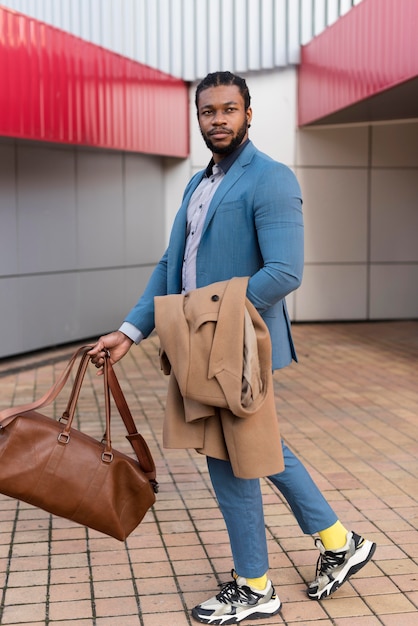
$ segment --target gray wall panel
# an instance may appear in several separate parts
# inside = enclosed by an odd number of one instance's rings
[[[302,286],[295,294],[295,317],[298,321],[370,319],[408,319],[418,316],[418,248],[417,244],[418,224],[418,182],[416,137],[418,130],[418,122],[413,122],[353,127],[302,129],[298,130],[298,174],[304,198],[305,232],[305,268]]]
[[[56,274],[34,275],[23,276],[17,279],[17,283],[19,291],[19,309],[21,317],[19,332],[21,344],[16,352],[21,351],[25,352],[48,346],[74,341],[77,337],[76,331],[78,320],[73,306],[77,299],[77,274],[71,273],[58,273]]]
[[[139,155],[56,147],[4,139],[0,144],[1,187],[0,200],[0,259],[2,263],[0,271],[0,358],[98,335],[118,327],[124,316],[137,300],[155,264],[165,248],[165,176],[163,159]]]
[[[21,145],[17,149],[17,202],[19,273],[54,272],[76,267],[76,200],[75,177],[75,161],[73,152],[63,149],[44,148],[39,146]]]
[[[18,278],[6,278],[2,277],[0,281],[0,357],[7,355],[25,351],[22,340],[21,332],[22,324],[21,325],[22,309],[20,305]]]
[[[126,277],[126,269],[103,270],[91,272],[83,272],[78,275],[79,286],[77,318],[80,323],[80,327],[77,331],[78,336],[89,337],[97,337],[105,332],[112,331],[119,327],[127,310],[125,305]]]
[[[125,157],[125,205],[126,209],[125,220],[126,244],[125,248],[127,264],[149,263],[151,260],[158,261],[165,247],[164,179],[160,160],[140,155],[127,155]]]
[[[0,276],[15,274],[18,272],[18,258],[17,219],[16,202],[17,202],[15,190],[16,186],[15,167],[15,145],[7,141],[7,143],[0,143],[0,253]]]
[[[418,263],[410,264],[394,264],[386,263],[381,265],[372,264],[370,272],[370,315],[371,319],[418,319]]]
[[[418,263],[418,193],[417,170],[383,168],[372,172],[371,181],[371,231],[370,254],[372,262],[411,262]],[[416,283],[416,291],[418,294],[418,287]]]
[[[84,268],[121,266],[125,261],[125,257],[123,185],[123,161],[119,153],[79,151],[77,157],[78,215],[78,268]]]

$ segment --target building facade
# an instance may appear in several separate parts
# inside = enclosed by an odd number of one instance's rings
[[[169,230],[186,182],[195,171],[205,167],[210,156],[200,137],[193,102],[195,83],[209,71],[228,69],[245,75],[252,95],[253,119],[250,137],[257,147],[293,168],[303,188],[306,231],[305,272],[301,288],[287,299],[293,321],[376,320],[418,317],[418,99],[414,99],[418,54],[409,66],[402,58],[394,69],[395,55],[380,59],[378,40],[370,53],[362,47],[362,37],[369,42],[383,29],[399,30],[392,43],[394,50],[405,48],[405,60],[411,57],[405,24],[418,19],[415,0],[312,1],[280,0],[82,0],[9,0],[0,4],[1,29],[10,35],[0,52],[0,73],[9,85],[17,71],[16,94],[33,109],[43,82],[56,86],[43,92],[44,123],[24,127],[29,115],[23,107],[20,117],[4,115],[0,135],[0,296],[2,315],[0,357],[92,337],[116,328],[135,302],[166,245]],[[21,57],[11,56],[24,49],[26,60],[35,54],[33,40],[36,32],[49,69],[63,60],[62,50],[83,50],[80,57],[69,56],[65,68],[84,67],[71,93],[45,73],[45,64],[35,81],[32,71],[22,74]],[[315,62],[333,39],[349,42],[337,68],[327,68],[327,61]],[[322,81],[324,76],[338,76],[346,101],[333,105],[332,92]],[[374,30],[360,34],[357,22],[367,24],[378,4],[387,21],[374,22]],[[375,74],[367,78],[368,93],[356,94],[370,65],[369,54],[377,54]],[[1,103],[3,113],[20,109],[6,94]],[[99,120],[103,116],[103,131],[95,127],[86,133],[86,119]],[[67,118],[56,121],[63,108],[64,95],[68,102]],[[388,81],[374,85],[375,75],[383,73]],[[347,89],[349,73],[356,74],[354,88]],[[11,24],[18,18],[19,27],[10,41]],[[122,127],[128,111],[133,118],[129,128]],[[46,92],[53,105],[45,110]],[[401,16],[400,4],[411,14]],[[97,59],[87,67],[85,58]],[[352,41],[345,34],[358,33]],[[149,106],[150,93],[157,99]]]

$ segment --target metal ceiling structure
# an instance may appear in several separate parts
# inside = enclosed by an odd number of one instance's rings
[[[187,157],[189,150],[188,86],[184,81],[98,46],[25,15],[0,6],[0,136],[39,141],[88,146],[178,157]],[[171,112],[176,110],[175,123]]]
[[[299,125],[359,123],[418,118],[418,2],[414,0],[365,0],[302,48],[301,61],[299,72]]]

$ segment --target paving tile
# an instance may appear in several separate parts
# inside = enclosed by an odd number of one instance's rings
[[[41,555],[43,556],[29,557],[20,557],[12,558],[10,562],[10,572],[19,571],[26,571],[47,570],[49,566],[48,555]]]
[[[323,601],[323,604],[325,609],[331,618],[350,617],[368,616],[373,613],[368,606],[363,598],[359,597],[341,597],[342,593],[340,596],[335,595],[327,600]],[[347,592],[345,587],[340,590]],[[371,597],[367,597],[368,603]]]
[[[391,576],[392,581],[401,591],[406,592],[413,592],[418,590],[418,573],[414,573],[416,574],[398,575]]]
[[[183,610],[182,601],[178,593],[163,593],[165,594],[152,595],[148,595],[141,598],[141,610],[143,614],[150,613],[154,614],[156,613],[177,612]]]
[[[39,585],[47,585],[50,573],[49,573],[48,569],[34,571],[33,570],[14,572],[9,572],[7,580],[7,586],[11,588],[17,587],[28,588],[35,588]]]
[[[191,622],[184,612],[171,612],[166,613],[160,613],[155,615],[147,614],[143,616],[143,626],[189,626]],[[121,624],[121,626],[130,626],[132,625],[124,623],[126,624]]]
[[[85,571],[89,573],[89,577],[94,577],[94,581],[111,580],[129,580],[131,577],[131,569],[129,564],[114,564],[110,562],[105,565],[100,565],[90,569],[87,567]]]
[[[5,593],[5,605],[13,605],[15,606],[29,604],[43,604],[46,602],[47,592],[47,585],[38,585],[40,586],[26,587],[8,587]]]
[[[98,621],[91,619],[72,619],[68,620],[49,620],[48,624],[53,624],[57,626],[95,626]],[[42,622],[42,626],[46,623]],[[127,624],[122,626],[128,626]],[[38,626],[37,624],[32,626]]]
[[[45,623],[45,602],[37,604],[7,605],[4,609],[2,616],[1,624],[5,626],[11,624],[23,624],[32,626],[36,622]]]
[[[316,622],[318,620],[325,619],[328,615],[320,603],[312,601],[308,599],[304,602],[299,601],[295,602],[289,602],[282,606],[281,614],[286,623],[293,622],[300,623],[306,621]]]
[[[74,620],[74,622],[78,619],[92,618],[93,609],[91,600],[81,599],[77,601],[63,601],[51,602],[49,606],[49,616],[52,621],[65,620]]]
[[[387,575],[410,574],[418,575],[418,564],[409,558],[405,558],[401,559],[398,559],[382,561],[378,562],[379,568]]]
[[[101,617],[95,618],[93,626],[143,626],[143,620],[137,615],[123,615],[121,616]],[[78,626],[77,622],[74,626]],[[73,626],[71,623],[69,626]]]
[[[77,584],[89,582],[91,575],[90,570],[86,567],[77,567],[73,568],[50,569],[49,571],[41,572],[42,575],[47,574],[49,575],[49,579],[50,585],[57,585],[65,583],[73,584]]]
[[[395,613],[388,615],[381,616],[381,623],[385,626],[416,626],[417,620],[417,616],[416,611],[412,613]]]
[[[172,575],[170,577],[146,578],[136,578],[136,586],[140,595],[140,596],[163,595],[168,593],[177,594],[177,582]]]
[[[416,380],[418,321],[344,324],[294,324],[294,334],[300,357],[299,363],[274,374],[276,401],[284,437],[303,461],[345,525],[379,543],[374,559],[331,598],[318,603],[307,598],[305,583],[313,578],[318,555],[311,538],[302,535],[288,506],[269,481],[261,480],[270,557],[270,576],[283,603],[282,614],[270,619],[254,621],[254,625],[324,626],[415,626],[418,602],[418,501],[417,421],[418,399]],[[0,494],[0,580],[4,589],[0,606],[0,625],[55,626],[191,626],[190,609],[216,593],[220,582],[230,580],[231,556],[225,526],[213,495],[205,458],[193,451],[161,449],[162,414],[167,382],[158,365],[158,340],[154,334],[116,365],[124,391],[155,458],[160,486],[156,504],[126,542],[120,542]],[[0,408],[34,399],[49,388],[52,380],[62,370],[76,346],[64,347],[0,361]],[[84,410],[79,412],[83,431],[95,436],[104,426],[98,423],[97,376],[87,376]],[[121,424],[114,418],[113,444],[130,453]],[[54,410],[58,416],[65,409],[65,399],[59,399]]]
[[[335,619],[333,623],[336,626],[380,626],[382,622],[377,616],[354,616],[352,617],[347,617],[339,618]],[[402,622],[399,622],[398,626],[401,626]]]
[[[95,603],[96,615],[99,617],[104,617],[119,616],[123,615],[128,616],[132,615],[137,616],[139,611],[137,599],[131,595],[129,596],[106,598],[96,598]]]
[[[359,594],[363,594],[367,596],[372,595],[391,594],[398,593],[399,587],[395,582],[393,578],[391,579],[385,576],[381,576],[379,577],[369,577],[361,579],[354,577],[350,578],[350,583]],[[408,577],[409,583],[410,581],[410,577]]]
[[[379,615],[395,613],[401,613],[416,612],[416,608],[405,595],[399,593],[399,592],[380,596],[368,596],[367,601],[372,610]]]
[[[418,608],[418,589],[417,591],[415,587],[415,591],[406,593],[406,597],[414,604],[414,606]]]

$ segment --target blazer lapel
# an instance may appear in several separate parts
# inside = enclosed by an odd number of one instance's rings
[[[251,162],[256,150],[252,143],[249,143],[233,164],[227,173],[216,191],[209,207],[202,233],[203,236],[218,207],[227,193],[228,193],[246,171],[246,166]]]

